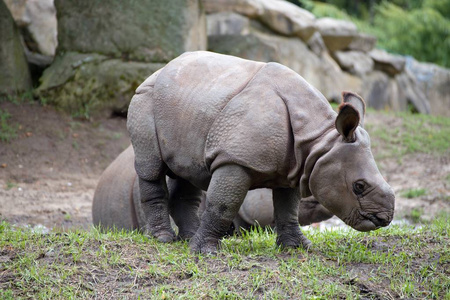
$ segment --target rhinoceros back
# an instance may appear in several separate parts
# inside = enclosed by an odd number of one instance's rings
[[[205,182],[210,175],[208,168],[205,164],[204,155],[205,143],[210,129],[217,116],[232,98],[241,92],[255,75],[265,64],[241,59],[234,57],[204,52],[187,53],[172,61],[161,71],[155,83],[153,96],[154,106],[154,118],[157,135],[162,158],[169,168],[176,174],[192,182]]]

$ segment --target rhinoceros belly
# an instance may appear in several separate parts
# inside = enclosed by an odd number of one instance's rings
[[[205,162],[205,145],[209,131],[216,118],[231,99],[241,92],[255,75],[265,64],[207,52],[196,52],[183,55],[169,63],[162,71],[158,77],[155,85],[153,98],[155,103],[154,116],[157,135],[162,158],[171,171],[177,175],[190,181],[201,188],[206,189],[211,176],[209,168]]]

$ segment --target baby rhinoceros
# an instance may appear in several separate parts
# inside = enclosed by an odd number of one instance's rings
[[[147,223],[143,229],[164,243],[176,238],[169,219],[168,196],[165,175],[174,178],[178,188],[178,205],[192,222],[190,246],[192,251],[206,253],[216,251],[220,239],[228,230],[248,190],[265,187],[273,190],[274,217],[277,234],[276,244],[286,247],[309,247],[311,243],[301,232],[297,218],[299,199],[313,195],[318,202],[353,228],[360,231],[374,230],[390,223],[394,212],[394,193],[378,170],[371,152],[369,136],[362,126],[365,109],[364,101],[356,94],[343,92],[343,101],[338,114],[333,110],[323,95],[292,70],[280,64],[256,62],[229,56],[200,51],[183,54],[152,75],[139,86],[129,108],[127,124],[135,154],[135,166],[138,177],[142,207]],[[199,221],[197,217],[198,199],[202,189],[207,191],[206,210]]]

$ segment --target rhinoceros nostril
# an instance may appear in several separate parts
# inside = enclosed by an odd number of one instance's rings
[[[373,222],[378,226],[385,226],[389,225],[392,219],[389,215],[390,214],[382,213],[377,213],[379,214],[374,214],[373,216],[377,223]]]

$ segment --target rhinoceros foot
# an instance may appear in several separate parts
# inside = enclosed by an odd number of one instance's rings
[[[160,242],[167,243],[172,242],[176,240],[176,236],[174,231],[172,229],[168,230],[158,229],[148,224],[143,227],[143,230],[144,234],[150,238],[155,238]]]
[[[217,253],[218,249],[218,240],[213,238],[202,238],[198,236],[200,235],[196,235],[191,239],[190,244],[190,246],[191,252],[195,253],[208,254],[213,254]]]
[[[278,233],[277,237],[276,242],[277,245],[283,248],[300,248],[300,247],[306,250],[310,248],[312,244],[310,240],[303,235],[303,234],[298,227],[288,231],[284,229],[283,233]]]
[[[178,233],[177,240],[184,241],[190,241],[193,236],[195,235],[195,231],[181,231]]]

